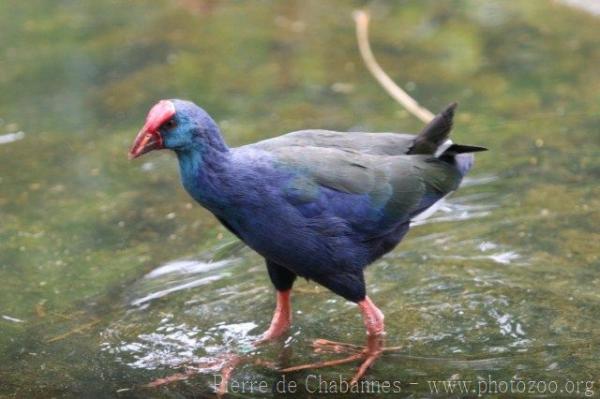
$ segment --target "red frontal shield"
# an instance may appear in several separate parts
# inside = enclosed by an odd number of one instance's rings
[[[163,142],[162,137],[159,131],[160,126],[172,118],[176,111],[172,102],[167,100],[162,100],[152,107],[147,116],[145,124],[136,137],[132,146],[129,152],[129,158],[131,159],[136,158],[150,151],[163,148]]]

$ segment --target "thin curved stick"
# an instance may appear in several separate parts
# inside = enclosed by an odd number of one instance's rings
[[[376,60],[373,54],[369,43],[368,34],[369,14],[363,10],[356,10],[353,15],[356,25],[357,40],[360,53],[364,62],[368,69],[374,77],[387,92],[392,97],[416,117],[425,123],[429,123],[433,119],[435,115],[425,108],[419,105],[418,102],[397,85],[381,67]]]

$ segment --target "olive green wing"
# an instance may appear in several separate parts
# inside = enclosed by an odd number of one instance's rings
[[[280,148],[297,147],[309,147],[328,148],[374,155],[399,155],[406,154],[412,146],[415,140],[416,135],[397,133],[376,133],[354,132],[340,132],[325,130],[318,130],[304,130],[293,132],[277,137],[261,141],[250,145],[251,147],[270,151],[276,151]]]
[[[291,172],[295,177],[286,188],[288,194],[293,201],[306,202],[317,201],[321,187],[326,187],[342,193],[353,194],[366,198],[373,209],[380,211],[381,217],[391,217],[395,219],[407,218],[414,211],[418,209],[426,194],[431,193],[442,196],[455,189],[460,182],[461,175],[452,165],[427,155],[406,155],[394,156],[374,155],[333,148],[292,146],[278,148],[272,152],[276,159],[277,167]]]

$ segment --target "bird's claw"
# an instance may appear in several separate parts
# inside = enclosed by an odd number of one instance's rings
[[[331,367],[362,360],[362,361],[355,374],[350,381],[351,385],[356,384],[364,376],[367,371],[384,352],[401,350],[401,347],[383,347],[383,335],[377,336],[368,336],[367,344],[364,346],[321,339],[315,340],[312,345],[316,353],[348,353],[349,355],[343,358],[312,363],[285,368],[278,371],[286,373],[309,369]]]

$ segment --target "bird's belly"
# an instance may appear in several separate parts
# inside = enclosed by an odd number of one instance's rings
[[[229,228],[233,231],[249,246],[265,258],[285,267],[300,276],[310,278],[325,273],[340,272],[346,270],[357,270],[369,263],[369,255],[365,248],[343,220],[329,220],[309,221],[303,218],[283,214],[265,209],[226,222]]]

